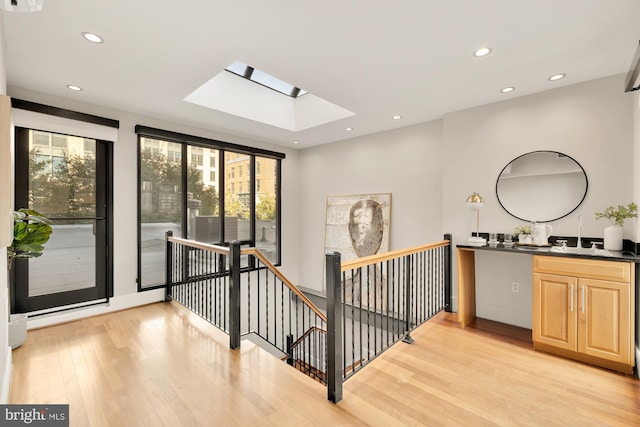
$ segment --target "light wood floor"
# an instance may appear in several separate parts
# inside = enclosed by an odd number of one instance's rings
[[[479,321],[475,328],[458,329],[454,315],[442,314],[413,332],[414,345],[399,343],[346,382],[343,401],[336,405],[327,401],[325,387],[300,373],[248,341],[243,341],[240,351],[229,351],[227,336],[174,303],[158,303],[143,307],[28,332],[26,344],[12,352],[14,363],[10,403],[70,403],[71,426],[397,426],[489,426],[569,426],[640,425],[640,381],[631,377],[531,350],[530,331]]]

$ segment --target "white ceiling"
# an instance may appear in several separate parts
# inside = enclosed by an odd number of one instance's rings
[[[640,0],[325,0],[321,1],[269,0],[222,1],[218,0],[45,0],[43,10],[35,13],[2,12],[6,36],[7,85],[173,121],[200,128],[224,132],[282,145],[304,148],[436,119],[450,112],[628,71],[640,37]],[[298,132],[294,132],[191,104],[182,99],[235,61],[241,61],[295,85],[352,112],[356,115]],[[97,33],[106,40],[102,45],[90,44],[80,36],[85,31]],[[493,53],[481,59],[473,56],[474,50],[489,45]],[[555,73],[567,73],[567,77],[554,83],[546,79]],[[512,85],[517,89],[508,95],[500,93],[501,88]],[[70,92],[66,84],[81,86],[82,92]],[[402,115],[402,120],[392,120],[392,115]]]

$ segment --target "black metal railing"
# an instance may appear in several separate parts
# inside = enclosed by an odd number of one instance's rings
[[[174,300],[205,319],[229,335],[230,349],[239,348],[242,336],[255,336],[287,358],[292,364],[316,379],[325,378],[324,371],[326,364],[326,337],[313,335],[308,332],[328,329],[326,315],[321,311],[275,267],[261,252],[254,248],[241,248],[240,242],[233,242],[227,247],[212,245],[185,239],[173,237],[171,232],[166,233],[166,301]],[[252,265],[250,269],[242,266]]]
[[[210,322],[229,335],[230,349],[239,348],[242,335],[256,337],[281,354],[288,363],[327,386],[329,400],[335,403],[342,400],[342,383],[388,348],[400,340],[411,343],[411,331],[444,309],[451,311],[451,235],[447,234],[442,241],[413,248],[385,253],[342,263],[340,253],[326,253],[326,290],[327,314],[323,313],[264,256],[256,248],[241,248],[240,242],[232,242],[228,248],[173,237],[168,231],[166,247],[166,299],[177,301]],[[245,266],[252,265],[251,269],[241,267],[241,258]]]
[[[288,354],[287,363],[295,367],[299,370],[323,384],[326,384],[326,370],[327,340],[327,330],[317,326],[312,326],[294,342],[292,334],[288,338]]]
[[[166,294],[165,299],[176,301],[208,321],[229,335],[230,318],[229,303],[230,283],[228,271],[229,248],[201,243],[172,236],[172,231],[167,231],[166,236]]]
[[[442,310],[450,308],[451,284],[451,236],[446,234],[444,240],[423,246],[376,255],[341,263],[339,253],[326,253],[327,279],[327,308],[329,327],[328,350],[328,399],[337,403],[342,397],[342,383],[373,359],[398,341],[413,342],[410,332]]]
[[[288,363],[323,383],[326,369],[326,341],[327,319],[325,314],[317,307],[272,264],[261,252],[254,248],[244,248],[239,252],[244,256],[254,257],[248,262],[256,267],[243,279],[243,299],[242,309],[245,313],[242,318],[242,335],[254,334],[277,349],[285,355]]]

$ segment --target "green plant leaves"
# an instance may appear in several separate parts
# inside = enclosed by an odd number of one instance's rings
[[[35,210],[25,209],[14,211],[14,237],[11,245],[8,249],[9,269],[14,258],[22,259],[40,257],[44,249],[44,245],[49,239],[52,232],[51,221],[43,215]]]
[[[633,202],[626,206],[620,205],[616,207],[612,206],[608,207],[602,212],[596,212],[595,215],[596,219],[606,218],[610,220],[611,223],[616,225],[623,226],[624,224],[624,220],[628,218],[637,218],[637,205]]]

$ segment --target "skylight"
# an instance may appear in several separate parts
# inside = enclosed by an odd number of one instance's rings
[[[354,113],[315,95],[307,92],[239,62],[222,69],[213,77],[184,98],[185,101],[204,107],[295,132],[322,125],[354,115]]]
[[[237,61],[225,69],[228,71],[242,77],[293,98],[297,98],[307,93],[307,92],[288,83],[274,77],[264,72],[247,65],[241,62]]]

